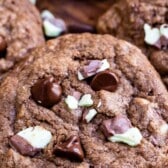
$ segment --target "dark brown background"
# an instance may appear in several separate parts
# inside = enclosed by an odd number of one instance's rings
[[[55,16],[63,19],[66,23],[68,27],[70,32],[82,32],[84,31],[95,32],[95,27],[98,17],[108,9],[114,2],[114,0],[38,0],[37,3],[37,5],[40,10],[41,11],[45,9],[47,9],[51,11]]]

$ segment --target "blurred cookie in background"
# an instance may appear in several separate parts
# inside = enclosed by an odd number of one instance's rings
[[[26,0],[15,1],[13,0],[4,0],[0,1],[0,14],[1,12],[0,19],[0,75],[1,75],[6,72],[13,67],[15,63],[16,63],[25,57],[25,56],[31,49],[44,43],[44,39],[42,30],[41,19],[38,11],[35,7],[30,1]]]
[[[39,0],[37,2],[37,6],[43,14],[43,21],[44,19],[44,11],[47,17],[49,17],[50,22],[46,27],[46,20],[44,24],[43,23],[45,33],[47,37],[49,37],[56,36],[57,33],[53,33],[52,35],[45,30],[47,26],[52,24],[59,28],[56,30],[55,31],[59,32],[57,36],[63,33],[67,32],[72,33],[78,33],[87,32],[96,33],[96,25],[98,17],[104,13],[114,2],[114,0],[105,0],[101,1],[101,0],[96,1],[90,0],[85,1],[81,0],[78,1],[74,0],[63,0],[59,1],[51,0],[45,0],[42,2]],[[55,21],[54,21],[50,18],[54,18],[51,15],[55,16]],[[46,14],[46,10],[51,13],[52,14]],[[53,32],[53,30],[50,25],[50,30],[51,28]]]
[[[97,29],[99,33],[106,33],[111,34],[119,38],[124,39],[138,46],[148,56],[152,63],[158,71],[163,77],[168,76],[168,67],[167,69],[168,61],[168,0],[158,0],[154,1],[150,0],[149,1],[139,0],[120,0],[102,15],[98,20]]]

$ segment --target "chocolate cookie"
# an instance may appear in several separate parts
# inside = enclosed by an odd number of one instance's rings
[[[0,74],[1,74],[9,70],[14,64],[22,59],[25,55],[28,52],[33,48],[40,45],[45,42],[44,41],[40,17],[38,12],[34,6],[34,5],[29,2],[29,0],[21,0],[17,1],[13,0],[1,0],[0,3],[0,14],[1,12],[0,19]]]
[[[138,0],[120,0],[113,6],[99,19],[97,27],[99,32],[104,33],[109,33],[115,35],[115,36],[126,40],[136,45],[142,49],[146,55],[148,55],[152,63],[162,76],[168,76],[168,70],[167,66],[168,62],[168,8],[168,0],[159,0],[155,1],[149,0],[150,1]]]
[[[0,140],[0,156],[1,168],[36,168],[41,167],[54,168],[58,167],[63,168],[88,168],[92,167],[135,168],[147,168],[151,167],[156,168],[162,168],[168,165],[167,157],[168,107],[168,93],[159,76],[140,50],[125,41],[119,40],[109,35],[101,35],[82,34],[78,35],[68,35],[49,41],[44,47],[38,48],[32,52],[28,58],[21,63],[5,77],[0,87],[0,121],[0,129],[1,133]]]

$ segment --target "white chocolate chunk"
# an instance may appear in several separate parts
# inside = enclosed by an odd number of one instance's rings
[[[54,19],[55,18],[53,14],[48,10],[43,10],[43,12],[41,14],[41,18],[43,19],[47,18]]]
[[[91,97],[91,94],[87,94],[83,95],[78,104],[80,106],[84,106],[88,107],[93,105],[93,101]]]
[[[97,113],[98,112],[94,109],[90,109],[85,117],[86,122],[88,123],[94,118]]]
[[[47,130],[40,126],[36,126],[34,127],[30,127],[21,131],[18,133],[16,134],[18,135],[24,139],[35,148],[45,148],[47,144],[51,141],[52,137],[52,136],[51,132]]]
[[[168,38],[168,24],[163,24],[162,26],[161,24],[160,30],[160,34],[165,37]]]
[[[36,4],[36,0],[29,0],[31,3],[35,5]]]
[[[148,24],[144,24],[145,38],[146,39],[144,39],[146,43],[152,45],[156,43],[160,38],[161,34],[160,35],[160,30],[157,28],[150,28],[152,27]]]
[[[46,36],[49,37],[55,37],[59,36],[62,32],[62,29],[54,25],[49,21],[48,20],[44,20],[43,23],[44,31]]]
[[[78,107],[78,101],[75,97],[68,95],[66,99],[65,100],[66,105],[67,103],[68,108],[73,109],[77,109]]]
[[[81,73],[80,72],[79,70],[77,74],[78,74],[78,79],[81,80],[85,79]]]
[[[168,124],[164,124],[160,126],[160,133],[163,135],[167,134],[168,130]]]
[[[99,72],[100,72],[105,70],[111,67],[110,66],[110,65],[108,61],[106,60],[108,59],[105,59],[101,61],[102,63],[101,67],[96,71]]]
[[[131,146],[138,146],[136,145],[140,144],[141,140],[142,140],[142,136],[138,128],[135,127],[128,129],[125,133],[121,134],[115,134],[115,135],[108,138],[109,141],[114,142],[120,142],[125,143]]]
[[[102,104],[102,102],[100,100],[97,106],[98,109]]]

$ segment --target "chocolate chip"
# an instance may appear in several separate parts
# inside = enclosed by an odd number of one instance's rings
[[[79,101],[81,97],[82,93],[78,92],[79,91],[74,91],[72,94],[72,96],[76,98],[76,100],[78,100]]]
[[[71,160],[75,161],[79,161],[79,162],[83,161],[84,157],[84,153],[81,146],[80,140],[78,136],[71,136],[69,139],[58,146],[57,145],[55,149],[55,153],[57,156],[64,157],[65,157]]]
[[[94,26],[87,24],[83,23],[79,22],[81,23],[74,23],[68,26],[68,31],[71,33],[81,33],[85,32],[96,33],[96,30]]]
[[[83,66],[78,72],[78,79],[81,80],[85,79],[85,78],[89,79],[87,78],[91,77],[99,72],[103,71],[109,68],[110,66],[110,65],[107,59],[102,59],[104,60],[90,60],[87,65]]]
[[[0,52],[5,50],[7,46],[7,44],[4,38],[0,36]]]
[[[21,137],[17,135],[14,135],[10,140],[9,142],[12,148],[13,148],[21,154],[25,156],[29,156],[33,157],[35,155],[39,152],[41,151],[41,149],[35,148],[32,146],[25,140]]]
[[[108,71],[102,71],[104,72],[100,72],[92,79],[91,84],[92,89],[96,91],[103,90],[105,90],[113,92],[117,89],[118,84],[118,80],[117,76],[113,73]]]
[[[62,89],[60,85],[55,81],[53,77],[46,77],[48,78],[40,79],[36,82],[38,83],[33,84],[35,85],[31,87],[31,91],[32,97],[35,101],[45,107],[50,107],[59,102],[61,98],[62,93]]]
[[[160,41],[156,41],[158,42],[153,45],[159,49],[166,50],[168,49],[168,39],[166,37],[162,36],[161,36],[159,40]]]
[[[101,61],[97,60],[90,60],[92,61],[88,61],[90,62],[81,69],[80,68],[80,72],[83,76],[85,78],[89,77],[96,74],[98,69],[100,68],[102,64]]]
[[[165,19],[168,24],[168,10],[165,15]]]
[[[5,57],[6,53],[7,44],[4,38],[0,36],[0,57]]]
[[[117,134],[121,134],[125,132],[130,128],[131,128],[131,124],[129,120],[124,116],[123,115],[119,115],[111,119],[105,120],[103,121],[102,126],[102,130],[104,134],[107,138],[113,135]]]

